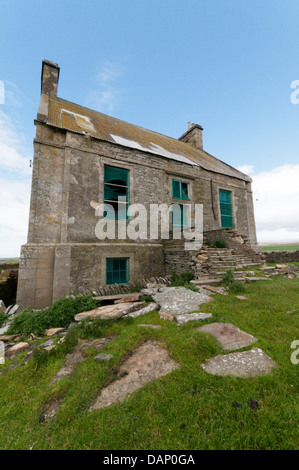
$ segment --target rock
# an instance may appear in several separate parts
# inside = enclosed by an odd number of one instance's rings
[[[4,303],[1,299],[0,301],[0,313],[6,313],[6,308]]]
[[[197,312],[195,313],[184,314],[178,315],[176,316],[176,320],[179,326],[184,324],[190,321],[205,320],[212,317],[212,314],[210,313],[205,313]]]
[[[227,351],[229,351],[243,348],[248,346],[252,343],[258,341],[253,336],[241,330],[234,325],[229,323],[214,323],[197,328],[197,331],[208,333],[212,334],[216,339],[219,344]]]
[[[239,296],[236,296],[237,299],[242,300],[247,300],[249,299],[245,296],[237,295]]]
[[[187,289],[183,287],[167,287],[163,291],[153,295],[153,299],[161,306],[160,314],[165,313],[172,315],[182,314],[198,310],[199,306],[212,300],[211,297],[204,294]]]
[[[109,361],[115,356],[111,354],[107,354],[101,353],[96,356],[95,356],[94,360],[99,361]]]
[[[151,324],[139,324],[138,327],[148,327],[154,329],[161,328],[161,325]]]
[[[171,359],[167,351],[158,343],[154,341],[147,341],[140,346],[123,364],[118,371],[117,379],[101,391],[98,397],[90,408],[91,411],[110,406],[111,404],[124,401],[127,395],[141,388],[147,383],[157,379],[168,374],[174,370],[179,368],[179,364]]]
[[[159,309],[159,305],[156,303],[150,303],[150,304],[146,306],[141,309],[134,312],[128,314],[129,317],[135,318],[146,314],[156,310]]]
[[[18,335],[3,335],[1,336],[0,337],[0,341],[6,342],[10,342],[15,340],[15,337],[16,339]]]
[[[9,311],[7,312],[10,317],[16,314],[17,310],[19,309],[19,305],[16,304],[16,305],[9,307]]]
[[[246,378],[269,374],[277,364],[259,348],[253,348],[253,350],[241,352],[231,353],[227,355],[219,355],[213,358],[209,359],[206,363],[201,365],[204,370],[212,375],[242,377]]]
[[[39,345],[39,347],[46,348],[52,345],[55,341],[54,339],[50,339],[48,340],[43,343]]]
[[[47,337],[50,337],[63,332],[65,331],[65,329],[61,327],[59,328],[51,328],[47,330],[46,331],[45,333]]]
[[[276,268],[281,269],[287,269],[288,267],[288,265],[286,264],[276,264]]]
[[[175,316],[173,315],[171,315],[167,313],[160,313],[160,318],[163,320],[172,322],[173,320],[174,322]]]
[[[44,347],[45,350],[50,351],[53,349],[55,349],[56,345],[54,344]]]
[[[29,344],[25,342],[20,342],[9,348],[5,353],[6,356],[10,356],[21,352],[29,348]]]
[[[135,311],[139,309],[143,304],[142,302],[138,302],[130,303],[123,302],[123,303],[116,304],[99,307],[95,309],[75,315],[75,321],[78,322],[84,319],[89,318],[90,320],[103,319],[116,319]]]
[[[68,327],[68,331],[69,330],[74,327],[78,325],[76,322],[71,322]]]
[[[140,300],[141,294],[134,294],[134,295],[126,297],[125,299],[118,299],[114,301],[114,304],[117,304],[126,302],[135,302]]]
[[[265,280],[269,281],[272,280],[266,277],[249,277],[251,276],[247,277],[246,275],[246,281],[250,282],[259,281],[263,281]]]
[[[224,287],[205,286],[204,289],[213,293],[215,293],[223,295],[228,295],[228,294],[225,289]]]
[[[1,328],[0,329],[0,335],[4,335],[8,330],[10,325],[11,324],[7,323]]]

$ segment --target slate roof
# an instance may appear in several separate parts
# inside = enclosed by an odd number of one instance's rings
[[[203,150],[199,150],[186,143],[167,136],[126,122],[54,96],[49,96],[48,116],[45,122],[49,125],[82,134],[89,134],[93,137],[102,140],[127,147],[134,148],[153,154],[179,161],[191,165],[198,166],[210,171],[230,176],[249,182],[251,182],[251,178]]]

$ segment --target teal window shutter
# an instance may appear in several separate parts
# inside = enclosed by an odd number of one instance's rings
[[[104,165],[104,216],[109,218],[122,219],[127,219],[128,208],[129,202],[129,171],[125,169]]]
[[[106,258],[106,284],[110,285],[111,284],[127,284],[129,281],[129,258]]]
[[[176,180],[172,180],[172,196],[174,199],[189,200],[189,183],[184,182]]]
[[[219,190],[220,207],[221,217],[221,224],[222,228],[232,228],[233,226],[232,207],[231,196],[231,192],[226,190]]]

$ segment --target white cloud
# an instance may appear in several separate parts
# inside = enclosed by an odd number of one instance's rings
[[[243,165],[238,167],[237,166],[237,170],[238,170],[247,175],[251,175],[253,173],[254,167],[253,165]]]
[[[253,187],[255,206],[255,214],[257,230],[257,236],[259,242],[299,241],[299,165],[287,164],[276,168],[253,175]]]
[[[92,79],[92,88],[87,95],[86,104],[87,106],[104,113],[112,113],[119,102],[121,91],[116,85],[117,79],[123,74],[123,69],[120,65],[105,60],[98,73],[96,73]]]
[[[31,170],[29,167],[29,154],[27,154],[27,150],[22,146],[22,137],[15,129],[8,115],[1,110],[0,111],[0,166],[2,170],[7,170],[11,171],[16,170],[24,174],[31,174]]]
[[[32,170],[29,166],[29,161],[32,157],[27,149],[23,146],[23,137],[22,133],[17,131],[8,114],[0,108],[0,199],[1,203],[0,208],[0,257],[17,257],[20,253],[20,246],[26,242],[28,226],[29,206],[31,178],[31,174]],[[6,92],[5,109],[9,111],[13,108],[20,107],[21,103],[18,98],[18,94],[14,95],[13,91],[9,91],[9,96]]]
[[[30,178],[23,181],[11,181],[1,178],[0,181],[1,218],[0,223],[0,257],[18,257],[20,253],[20,248],[22,244],[26,243],[28,225],[30,190],[31,183]]]

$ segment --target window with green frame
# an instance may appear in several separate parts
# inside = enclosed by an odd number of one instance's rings
[[[188,205],[180,204],[173,204],[172,209],[172,223],[173,229],[180,229],[188,226],[189,216],[188,209]]]
[[[172,180],[172,197],[176,199],[187,200],[189,200],[189,183],[177,180]]]
[[[232,205],[231,196],[231,192],[226,190],[219,190],[220,209],[221,217],[221,224],[222,228],[232,228],[233,226]]]
[[[127,284],[129,281],[129,258],[106,258],[106,285],[117,284]]]
[[[121,168],[105,165],[104,168],[104,216],[111,219],[115,218],[117,220],[124,219],[128,219],[129,191],[129,170]]]

